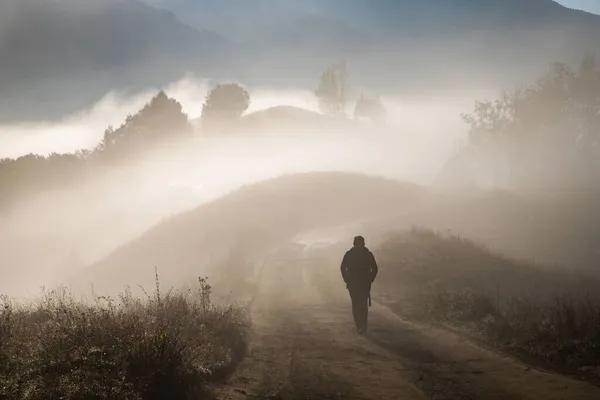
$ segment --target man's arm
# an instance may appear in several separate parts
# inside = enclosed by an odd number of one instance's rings
[[[347,252],[344,256],[340,267],[342,276],[345,283],[347,283],[346,279],[347,275],[347,271],[348,267],[347,263],[348,259],[348,255]]]
[[[373,282],[377,276],[378,272],[378,266],[374,256],[372,252],[371,253],[371,282]]]

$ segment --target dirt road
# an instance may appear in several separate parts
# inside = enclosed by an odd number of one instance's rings
[[[354,333],[349,301],[343,289],[317,290],[318,285],[311,281],[311,271],[299,261],[280,260],[267,263],[261,277],[259,290],[251,307],[253,322],[253,335],[249,354],[226,384],[217,390],[217,399],[395,399],[486,399],[595,400],[600,399],[600,388],[579,381],[534,369],[513,360],[483,349],[449,332],[406,322],[385,307],[376,304],[370,309],[369,336],[363,337]]]

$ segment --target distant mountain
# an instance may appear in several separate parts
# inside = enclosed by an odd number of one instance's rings
[[[194,29],[180,22],[172,13],[154,8],[135,0],[3,0],[0,4],[0,91],[2,98],[0,105],[0,117],[20,118],[14,111],[21,111],[24,116],[51,116],[73,111],[81,106],[82,101],[95,101],[112,88],[125,89],[154,85],[180,77],[185,71],[207,66],[226,42],[224,38],[208,31]]]
[[[254,79],[257,72],[266,71],[270,79],[277,81],[281,72],[305,85],[327,62],[343,57],[351,63],[355,79],[364,80],[363,84],[375,86],[383,90],[420,91],[425,83],[457,85],[478,79],[504,85],[531,78],[553,61],[574,62],[587,52],[600,51],[600,16],[569,9],[551,0],[307,0],[301,1],[279,0],[145,0],[171,11],[191,26],[208,27],[245,45],[238,49],[238,55],[247,61],[244,79]],[[403,74],[411,75],[409,80],[398,78]],[[390,83],[391,73],[396,78]]]
[[[288,19],[311,15],[351,23],[358,27],[365,28],[371,33],[403,33],[411,35],[447,32],[470,32],[474,29],[499,29],[528,27],[567,22],[580,23],[584,19],[591,20],[588,14],[569,9],[552,0],[350,0],[305,0],[301,1],[279,0],[142,0],[148,3],[171,11],[188,24],[197,27],[207,27],[230,37],[244,40],[261,28],[276,23],[281,23]]]
[[[180,77],[186,70],[217,79],[237,79],[249,85],[314,87],[322,69],[333,61],[345,58],[350,68],[352,84],[383,92],[407,95],[448,88],[464,91],[466,87],[504,87],[530,80],[554,61],[576,62],[587,52],[600,52],[600,16],[569,9],[549,0],[173,0],[1,0],[0,8],[0,119],[31,119],[56,116],[78,109],[94,101],[111,89],[127,90],[159,85]]]

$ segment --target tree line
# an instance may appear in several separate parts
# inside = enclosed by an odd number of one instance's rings
[[[160,91],[137,113],[126,117],[124,122],[117,128],[110,126],[106,129],[100,142],[93,149],[82,149],[72,154],[63,154],[53,153],[46,156],[29,154],[14,159],[8,158],[0,159],[0,212],[17,204],[20,199],[51,189],[69,185],[86,178],[93,174],[98,167],[117,164],[150,149],[159,147],[163,143],[192,136],[194,131],[191,122],[178,101],[168,97],[164,91]],[[202,120],[209,124],[237,118],[249,107],[250,95],[241,85],[229,83],[216,86],[208,93],[202,111]]]
[[[136,153],[160,146],[164,142],[193,136],[194,130],[191,122],[178,101],[168,97],[164,91],[160,91],[136,114],[128,115],[119,127],[110,126],[106,129],[100,142],[93,149],[82,149],[72,154],[61,154],[55,153],[45,156],[34,154],[29,154],[13,159],[8,158],[0,159],[0,211],[18,203],[19,199],[50,189],[68,185],[90,176],[97,167],[126,161]],[[251,101],[250,93],[240,84],[228,82],[216,85],[208,92],[202,107],[201,126],[204,131],[218,130],[225,131],[235,126],[239,119],[249,108]],[[343,114],[347,98],[347,78],[340,73],[345,64],[334,64],[323,72],[315,94],[324,113],[339,116]],[[361,97],[356,106],[355,118],[370,118],[378,113],[383,106],[375,98]]]

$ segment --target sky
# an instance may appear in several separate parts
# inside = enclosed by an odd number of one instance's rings
[[[571,8],[578,9],[598,14],[600,14],[600,0],[558,0],[559,3]]]

